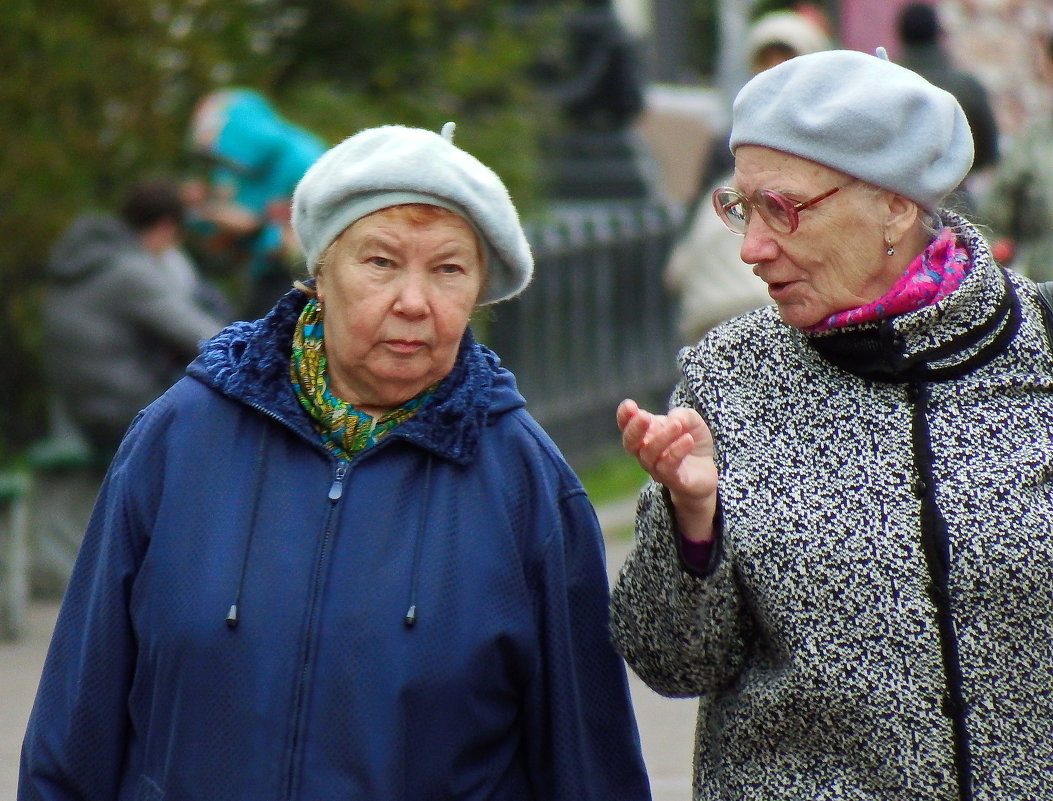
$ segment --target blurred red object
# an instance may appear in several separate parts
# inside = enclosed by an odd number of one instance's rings
[[[1009,239],[997,239],[992,244],[992,255],[999,264],[1004,265],[1008,265],[1012,261],[1015,251],[1014,242]]]

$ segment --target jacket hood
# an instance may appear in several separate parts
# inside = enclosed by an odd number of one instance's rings
[[[293,330],[308,297],[297,288],[286,293],[265,317],[251,322],[234,322],[206,343],[201,353],[188,368],[188,374],[232,399],[259,409],[323,447],[306,413],[300,405],[289,379],[289,368]],[[514,376],[501,366],[495,353],[475,341],[470,329],[465,332],[453,369],[441,382],[430,400],[411,418],[398,426],[383,441],[407,440],[441,457],[466,465],[474,457],[482,429],[492,417],[524,406],[525,402],[516,386]]]
[[[270,102],[258,92],[246,89],[230,89],[212,92],[199,102],[191,121],[190,146],[194,152],[208,156],[228,167],[245,174],[258,174],[264,172],[288,150],[303,148],[307,153],[307,164],[322,151],[323,145],[314,135],[294,125],[280,116]]]
[[[138,247],[134,232],[125,224],[113,216],[93,213],[78,216],[61,235],[52,248],[47,261],[47,271],[50,278],[62,281],[86,277],[109,264],[117,251]]]
[[[202,99],[195,110],[191,125],[191,147],[196,152],[213,157],[234,168],[246,172],[258,171],[268,160],[280,144],[282,123],[271,104],[260,94],[252,90],[235,89],[214,92]]]
[[[212,93],[199,102],[192,119],[189,144],[193,152],[212,162],[211,181],[233,192],[231,199],[254,213],[265,214],[270,203],[287,202],[305,171],[325,150],[324,142],[313,134],[280,117],[268,101],[257,92],[244,89],[230,89]],[[273,250],[277,228],[269,224],[255,238],[262,254]]]

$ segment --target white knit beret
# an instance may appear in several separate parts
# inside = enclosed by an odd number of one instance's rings
[[[973,138],[963,110],[954,96],[928,82],[917,73],[889,61],[882,47],[875,56],[852,50],[831,50],[795,57],[756,75],[739,92],[734,102],[730,149],[746,144],[765,146],[808,159],[912,199],[933,213],[948,194],[957,188],[970,169],[973,159]]]
[[[362,130],[326,151],[306,172],[293,192],[292,223],[312,274],[316,273],[320,255],[350,224],[382,208],[409,203],[425,203],[453,210],[470,223],[481,238],[486,257],[488,278],[478,305],[489,304],[515,296],[529,284],[533,271],[533,256],[507,189],[495,172],[452,143],[453,123],[445,124],[441,135],[424,129],[390,125]]]

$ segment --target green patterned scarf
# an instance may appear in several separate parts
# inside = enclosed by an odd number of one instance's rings
[[[429,387],[403,404],[376,419],[330,393],[328,386],[323,334],[323,319],[320,305],[315,297],[306,304],[298,320],[293,337],[292,357],[290,363],[290,378],[295,392],[301,404],[310,416],[326,448],[339,458],[346,459],[375,443],[398,424],[412,416],[434,392],[435,385]]]

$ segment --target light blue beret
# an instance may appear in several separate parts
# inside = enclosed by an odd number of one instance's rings
[[[488,279],[478,305],[488,304],[513,297],[527,287],[533,274],[533,256],[506,186],[492,170],[452,143],[453,123],[445,124],[441,135],[424,129],[390,125],[362,130],[326,151],[306,172],[293,192],[292,223],[312,274],[316,273],[320,255],[351,223],[380,209],[408,203],[427,203],[452,210],[468,221],[479,235],[486,255]]]
[[[973,163],[973,138],[963,110],[954,96],[908,69],[888,61],[883,48],[874,56],[852,50],[831,50],[795,57],[756,75],[740,90],[733,104],[733,120],[730,144],[732,151],[744,144],[765,146],[808,159],[912,199],[931,213],[960,184]]]

